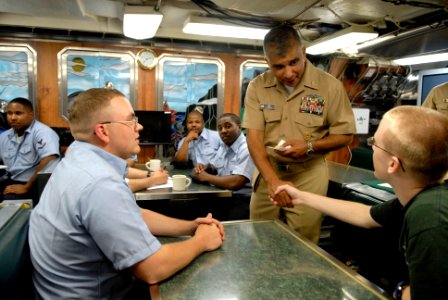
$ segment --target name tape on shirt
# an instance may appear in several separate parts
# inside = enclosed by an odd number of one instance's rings
[[[276,105],[274,104],[260,104],[260,109],[263,110],[274,110],[276,109]]]

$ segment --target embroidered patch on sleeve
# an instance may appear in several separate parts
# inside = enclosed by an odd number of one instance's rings
[[[45,147],[46,144],[44,140],[42,139],[41,139],[37,141],[37,149],[41,149]]]
[[[318,115],[322,115],[323,113],[324,108],[325,104],[325,100],[320,97],[319,95],[311,94],[309,95],[303,96],[301,101],[301,105],[299,109],[299,112],[308,113]]]

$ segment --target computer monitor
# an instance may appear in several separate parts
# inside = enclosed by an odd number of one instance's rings
[[[438,85],[448,81],[448,68],[436,68],[438,69],[423,70],[419,72],[418,87],[418,92],[417,105],[421,106],[432,88]]]
[[[144,127],[142,131],[140,131],[140,145],[152,145],[171,144],[171,113],[163,111],[142,111],[138,110],[134,112],[138,119],[139,123]]]

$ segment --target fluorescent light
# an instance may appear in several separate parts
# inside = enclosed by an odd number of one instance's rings
[[[353,54],[358,53],[359,50],[372,46],[379,44],[397,37],[393,35],[389,35],[389,36],[380,37],[369,40],[368,41],[352,45],[348,47],[341,49],[344,52],[348,54]]]
[[[125,36],[135,39],[145,39],[152,38],[155,34],[159,27],[163,17],[163,15],[159,13],[154,11],[153,7],[131,6],[126,6],[125,9],[123,23],[123,32]]]
[[[198,17],[189,17],[185,23],[183,29],[183,33],[202,35],[221,37],[238,38],[251,39],[262,40],[268,31],[268,29],[253,28],[244,26],[233,25],[224,22],[217,19]]]
[[[435,62],[444,61],[448,61],[448,52],[444,52],[446,53],[441,53],[424,55],[408,57],[403,58],[394,60],[393,62],[399,65],[415,65],[419,64]]]
[[[379,34],[375,32],[369,27],[364,27],[352,26],[337,32],[329,36],[314,41],[312,45],[306,48],[306,52],[313,55],[320,54],[324,54],[331,53],[339,49],[348,48],[359,43],[367,41],[376,38]]]

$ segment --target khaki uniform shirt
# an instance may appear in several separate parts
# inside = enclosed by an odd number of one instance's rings
[[[318,140],[330,134],[354,134],[356,130],[354,117],[350,102],[341,82],[329,74],[315,67],[307,60],[304,74],[301,81],[290,95],[285,88],[269,70],[251,81],[248,87],[245,102],[245,114],[242,126],[246,128],[264,131],[264,144],[271,159],[283,163],[289,163],[297,161],[291,158],[282,157],[274,152],[270,147],[275,147],[280,140],[300,139],[308,141]],[[303,157],[298,161],[310,159],[307,157]]]
[[[422,105],[424,107],[426,107],[434,109],[442,113],[447,116],[448,116],[448,82],[444,83],[436,86],[430,91]]]

